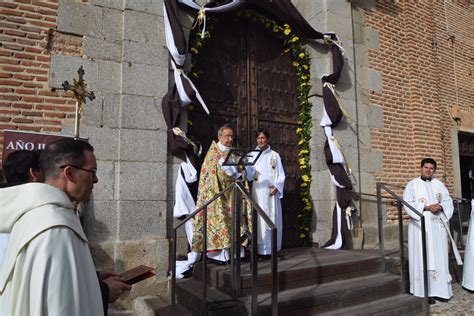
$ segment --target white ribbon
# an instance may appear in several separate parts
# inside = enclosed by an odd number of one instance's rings
[[[185,54],[181,55],[178,51],[174,41],[174,39],[172,31],[167,12],[165,3],[164,2],[163,6],[165,30],[166,45],[175,62],[181,67],[184,65],[185,61]]]
[[[233,1],[226,4],[221,5],[211,8],[206,8],[207,11],[212,12],[224,12],[233,10],[238,7],[244,4],[245,0],[233,0]],[[195,0],[178,0],[178,2],[196,10],[200,10],[201,6],[201,5],[195,2]]]
[[[211,114],[210,113],[205,103],[197,89],[190,79],[182,70],[182,69],[177,68],[176,64],[175,64],[172,59],[171,63],[174,71],[174,76],[176,85],[180,99],[181,103],[181,106],[185,106],[191,103],[191,100],[186,93],[183,85],[182,78],[183,77],[187,79],[190,84],[192,89],[196,92],[196,97],[203,108],[207,114]]]
[[[328,32],[324,33],[324,43],[327,44],[333,44],[337,46],[341,51],[342,55],[345,55],[345,51],[336,33],[332,32]],[[331,35],[335,35],[336,40],[332,39]]]

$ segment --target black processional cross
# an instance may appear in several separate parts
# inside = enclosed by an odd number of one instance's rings
[[[62,84],[63,89],[66,91],[71,90],[74,94],[74,98],[76,99],[75,120],[75,130],[74,134],[75,138],[80,138],[80,121],[84,104],[86,103],[86,98],[92,101],[96,98],[93,91],[87,91],[87,85],[84,80],[83,77],[85,73],[82,65],[78,70],[79,80],[73,79],[73,85],[71,86],[68,81],[64,81]]]

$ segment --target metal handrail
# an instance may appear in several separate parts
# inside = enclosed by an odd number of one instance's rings
[[[425,217],[413,207],[396,194],[390,189],[387,187],[391,184],[380,182],[376,182],[377,196],[378,223],[379,235],[379,242],[381,262],[381,268],[382,272],[386,271],[384,247],[384,233],[382,207],[382,199],[381,197],[382,189],[395,198],[398,204],[397,207],[398,211],[399,229],[400,257],[402,270],[401,275],[402,280],[405,280],[404,263],[403,229],[402,216],[402,204],[420,217],[421,223],[422,247],[423,272],[424,290],[424,304],[427,309],[429,305],[428,290],[427,252],[426,244]]]
[[[462,203],[466,203],[470,202],[470,200],[465,198],[453,197],[452,199],[454,204],[457,211],[458,223],[459,228],[458,226],[459,231],[456,242],[456,247],[458,242],[460,243],[462,249],[466,248],[465,247],[464,239],[462,231],[463,231],[462,222],[462,216],[460,208],[460,204]]]
[[[257,315],[258,310],[257,291],[257,225],[258,227],[257,215],[261,217],[270,228],[272,232],[272,253],[271,257],[272,275],[272,315],[278,315],[278,279],[277,254],[277,227],[251,196],[240,180],[237,180],[217,194],[203,205],[187,216],[179,223],[174,225],[171,243],[172,254],[171,255],[171,282],[172,286],[171,293],[171,300],[172,314],[176,315],[176,262],[177,240],[177,230],[198,213],[203,211],[203,250],[202,254],[203,266],[202,312],[207,316],[207,264],[206,260],[207,246],[207,207],[232,189],[233,194],[232,207],[232,242],[231,247],[232,295],[234,301],[241,292],[240,255],[240,221],[241,213],[240,208],[242,199],[240,194],[250,202],[252,211],[252,248],[251,257],[252,279],[252,315]]]

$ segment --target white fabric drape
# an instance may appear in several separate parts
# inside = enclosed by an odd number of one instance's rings
[[[186,157],[186,162],[181,163],[175,187],[175,204],[173,210],[173,215],[177,218],[182,216],[191,214],[196,208],[194,200],[187,186],[187,183],[192,183],[197,181],[197,172],[187,156]],[[178,260],[176,263],[176,275],[178,279],[183,277],[183,273],[190,269],[200,258],[200,253],[191,251],[187,255],[187,260]],[[193,232],[192,221],[185,222],[185,230],[187,239],[190,246],[192,245]]]
[[[325,249],[329,249],[336,250],[341,248],[342,244],[342,236],[341,227],[342,225],[341,220],[342,222],[341,213],[341,208],[337,202],[336,202],[337,222],[337,236],[335,241],[333,244],[326,247],[325,248]]]
[[[168,14],[167,15],[166,3],[163,4],[164,17],[164,21],[166,40],[166,44],[169,51],[172,57],[171,63],[174,71],[174,77],[176,86],[179,96],[182,108],[192,102],[191,98],[187,94],[185,90],[183,80],[187,80],[191,87],[193,89],[197,99],[208,115],[209,111],[205,103],[197,89],[190,79],[191,78],[187,77],[181,69],[184,65],[185,61],[185,55],[179,53],[175,43],[171,26]]]
[[[462,282],[462,286],[474,292],[474,198],[471,202],[471,209],[469,225],[468,235],[464,257],[463,278]]]

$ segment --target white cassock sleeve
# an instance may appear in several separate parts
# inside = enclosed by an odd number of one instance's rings
[[[284,189],[285,178],[286,178],[281,159],[279,154],[277,154],[276,157],[277,162],[276,164],[277,172],[277,176],[275,180],[274,185],[278,192],[276,193],[276,197],[280,199],[283,197]]]
[[[448,221],[452,217],[454,209],[452,198],[451,198],[447,189],[441,182],[437,182],[439,188],[438,188],[440,192],[442,195],[442,199],[441,203],[440,203],[443,209],[443,211]]]
[[[422,202],[417,201],[415,193],[416,192],[414,187],[415,183],[414,179],[408,183],[406,187],[403,195],[403,199],[411,206],[417,210],[420,214],[422,214],[425,206],[426,205]],[[405,209],[410,218],[417,220],[420,220],[420,217],[414,212],[410,209],[406,207],[405,208]]]

